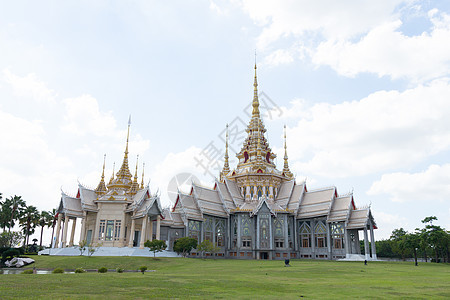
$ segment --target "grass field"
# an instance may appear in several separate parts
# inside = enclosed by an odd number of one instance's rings
[[[105,267],[109,269],[122,268],[129,270],[134,270],[143,265],[157,272],[145,273],[104,273],[29,275],[22,274],[14,275],[0,275],[0,299],[21,297],[32,298],[151,298],[216,298],[223,299],[240,298],[253,299],[270,298],[274,299],[323,298],[339,299],[346,298],[439,298],[450,299],[450,264],[421,264],[416,268],[413,263],[393,262],[371,262],[366,266],[360,262],[345,262],[302,260],[291,260],[292,267],[284,267],[284,261],[228,260],[207,260],[183,258],[161,258],[157,259],[140,257],[72,257],[36,256],[35,268],[57,268],[74,269],[80,267],[91,269]]]

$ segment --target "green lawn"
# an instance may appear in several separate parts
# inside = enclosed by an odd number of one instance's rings
[[[14,275],[0,275],[0,298],[30,297],[45,298],[138,298],[219,298],[225,299],[236,298],[258,299],[262,298],[297,299],[301,297],[342,299],[343,298],[450,298],[450,264],[420,264],[417,268],[411,263],[379,262],[371,262],[366,266],[360,262],[347,262],[296,260],[291,261],[292,267],[284,267],[284,261],[228,260],[207,260],[183,258],[160,258],[156,260],[152,258],[128,257],[72,257],[36,256],[35,268],[58,268],[73,269],[79,267],[94,269],[101,267],[112,269],[119,267],[131,270],[143,265],[156,272],[144,273],[104,273],[29,275],[22,274]]]

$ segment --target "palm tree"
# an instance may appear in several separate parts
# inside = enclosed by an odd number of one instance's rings
[[[25,237],[24,242],[24,246],[28,245],[28,240],[29,236],[35,232],[35,229],[39,222],[40,214],[36,207],[31,205],[27,206],[23,212],[22,218],[20,220],[22,229]]]
[[[3,230],[4,233],[6,231],[6,227],[9,227],[10,221],[11,211],[9,203],[9,199],[5,199],[4,201],[1,201],[2,197],[2,195],[0,192],[0,226]]]
[[[57,214],[56,209],[52,209],[52,211],[49,211],[49,217],[47,225],[49,228],[52,227],[52,236],[50,244],[50,248],[51,248],[53,243],[54,233],[57,218],[58,212]]]
[[[49,224],[50,215],[50,212],[46,211],[42,211],[39,217],[38,225],[41,227],[40,242],[40,247],[42,247],[42,243],[43,231],[45,226],[52,226],[47,224]],[[52,219],[51,222],[53,221]]]
[[[25,202],[21,197],[22,196],[16,196],[12,197],[6,200],[9,200],[9,204],[11,209],[11,214],[9,228],[8,232],[10,232],[11,228],[14,227],[15,214],[16,215],[18,220],[20,218],[20,214],[25,207],[26,207],[26,203]]]

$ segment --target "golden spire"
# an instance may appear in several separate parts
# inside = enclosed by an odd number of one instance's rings
[[[284,165],[283,172],[286,177],[291,177],[294,175],[290,172],[288,163],[287,146],[286,129],[286,125],[284,125],[284,146],[285,150],[284,161]]]
[[[221,178],[223,181],[223,176],[224,176],[230,172],[229,163],[228,146],[228,137],[229,139],[228,130],[228,123],[226,126],[226,146],[224,160],[225,160],[223,169],[221,175],[222,178]]]
[[[136,166],[135,172],[134,179],[131,185],[129,192],[131,194],[136,194],[139,188],[139,185],[137,180],[138,162],[139,155],[137,155]]]
[[[130,172],[128,162],[128,151],[129,137],[131,121],[131,115],[130,115],[128,123],[127,139],[125,153],[122,165],[117,174],[117,178],[122,183],[120,184],[126,186],[124,187],[129,187],[131,183],[132,174]]]
[[[257,81],[257,70],[256,61],[254,67],[255,71],[254,82],[254,96],[252,106],[253,106],[252,117],[252,118],[257,117],[259,118],[260,117],[259,106],[258,91],[257,86],[258,86]]]
[[[144,175],[145,163],[143,163],[142,177],[141,184],[140,188],[143,189],[144,187]]]
[[[101,180],[98,185],[96,189],[94,190],[98,193],[96,194],[104,194],[107,190],[104,179],[105,175],[104,177],[105,166],[106,154],[104,154],[104,158],[103,167],[102,173]]]

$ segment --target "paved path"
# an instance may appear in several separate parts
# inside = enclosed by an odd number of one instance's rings
[[[153,252],[150,252],[148,248],[141,249],[137,247],[132,248],[124,247],[99,247],[93,256],[132,256],[149,257],[153,257]],[[79,256],[80,252],[77,247],[69,247],[65,248],[58,248],[46,249],[38,252],[39,255],[45,255],[68,256]],[[156,253],[156,257],[181,257],[177,253],[170,251],[164,250],[164,251]],[[87,257],[87,248],[83,255]]]

